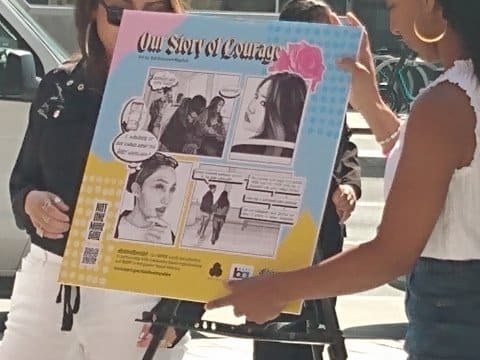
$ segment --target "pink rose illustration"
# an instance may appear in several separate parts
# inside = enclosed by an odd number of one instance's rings
[[[290,71],[296,73],[305,79],[311,81],[311,91],[315,91],[320,82],[323,80],[323,74],[325,70],[325,67],[322,50],[317,46],[313,46],[302,40],[300,43],[291,43],[287,45],[287,49],[280,52],[278,60],[271,64],[269,68],[270,72]]]

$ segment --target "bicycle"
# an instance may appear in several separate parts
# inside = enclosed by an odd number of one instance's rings
[[[411,102],[413,102],[422,88],[424,88],[440,74],[442,70],[437,66],[429,64],[417,59],[416,53],[408,49],[403,44],[400,58],[384,59],[376,68],[376,72],[380,93],[386,104],[396,113],[403,113],[408,112]]]

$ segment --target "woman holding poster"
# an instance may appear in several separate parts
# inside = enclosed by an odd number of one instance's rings
[[[355,209],[357,201],[361,195],[361,172],[356,145],[350,140],[351,132],[345,120],[343,131],[339,145],[328,197],[325,207],[317,247],[323,259],[327,259],[342,251],[346,230],[345,223]],[[320,23],[330,23],[331,8],[321,0],[291,0],[285,5],[280,14],[279,19],[283,21],[290,21]],[[256,341],[254,341],[254,360],[282,359],[322,360],[317,353],[315,358],[310,345],[304,345]],[[297,331],[306,331],[307,324],[312,311],[312,304],[304,308],[300,316],[283,314],[273,321],[285,323],[287,328]],[[317,320],[321,323],[325,323],[322,305],[319,301],[316,305]],[[332,299],[334,305],[337,299]]]
[[[149,341],[148,329],[134,321],[142,312],[155,306],[160,299],[151,296],[58,285],[57,280],[63,255],[95,126],[120,23],[124,9],[163,12],[185,12],[181,0],[77,0],[75,14],[81,56],[46,75],[39,87],[37,96],[31,107],[29,123],[23,144],[11,177],[10,186],[12,205],[16,223],[29,234],[32,244],[31,251],[23,261],[21,272],[17,273],[6,332],[0,346],[0,360],[26,360],[32,358],[32,348],[38,360],[67,359],[111,359],[128,360],[141,358]],[[181,359],[186,351],[187,336],[173,349],[160,349],[155,356],[157,360]],[[166,347],[180,340],[174,330],[168,329],[161,346]],[[98,256],[93,251],[88,256]]]
[[[422,92],[412,106],[408,121],[403,122],[387,107],[379,94],[368,36],[365,32],[358,59],[339,59],[339,66],[352,74],[351,104],[364,115],[384,152],[389,155],[385,177],[387,199],[382,220],[374,239],[315,266],[295,271],[231,283],[231,294],[210,304],[210,308],[233,304],[237,313],[259,323],[275,318],[290,301],[298,299],[317,299],[358,292],[379,286],[403,274],[408,274],[407,285],[406,310],[409,321],[405,345],[410,360],[445,359],[478,359],[478,330],[480,326],[480,228],[478,221],[480,190],[480,50],[478,38],[480,27],[480,1],[471,0],[385,0],[390,14],[391,31],[427,60],[441,63],[446,71]],[[363,26],[351,13],[348,18],[351,26]]]

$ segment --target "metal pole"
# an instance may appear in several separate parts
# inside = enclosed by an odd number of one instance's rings
[[[280,0],[275,0],[275,12],[278,13],[280,12]]]

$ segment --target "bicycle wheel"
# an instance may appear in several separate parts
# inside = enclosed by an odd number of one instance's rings
[[[424,74],[420,71],[418,71],[418,67],[414,61],[406,63],[400,74],[401,92],[402,96],[399,99],[398,112],[403,113],[409,112],[411,102],[415,99],[419,92],[421,88],[425,87],[425,78]]]
[[[394,58],[392,55],[384,54],[374,54],[373,56],[374,64],[375,68],[385,61],[386,61],[390,60]]]
[[[375,67],[377,82],[380,84],[388,84],[393,78],[393,74],[396,66],[399,60],[398,58],[394,58],[392,57],[387,59],[387,58],[380,62],[378,66]]]
[[[395,89],[391,90],[388,86],[389,85],[380,85],[379,87],[379,91],[382,98],[385,103],[393,112],[397,113],[399,110],[399,98],[398,94]]]
[[[441,67],[425,62],[420,62],[418,65],[422,70],[425,74],[427,81],[427,86],[431,82],[435,80],[443,73],[444,69]]]

